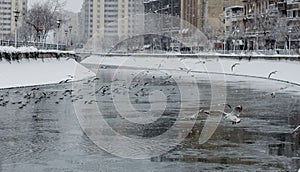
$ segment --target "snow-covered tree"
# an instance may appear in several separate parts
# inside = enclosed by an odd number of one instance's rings
[[[60,13],[65,4],[65,1],[59,0],[48,0],[46,1],[34,3],[31,8],[30,8],[25,16],[25,23],[29,25],[34,29],[35,33],[33,33],[36,40],[40,38],[40,39],[44,39],[50,31],[56,28],[57,26],[57,20],[60,19]],[[30,33],[31,32],[27,33],[30,34]]]
[[[281,14],[279,12],[276,8],[275,10],[271,11],[272,10],[267,11],[267,13],[262,15],[258,15],[257,18],[257,30],[265,36],[263,36],[265,44],[264,45],[266,49],[273,48],[277,47],[276,46],[276,44],[279,40],[283,40],[286,39],[288,35],[287,24],[287,18]]]

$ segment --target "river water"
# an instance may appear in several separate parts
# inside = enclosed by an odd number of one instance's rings
[[[172,76],[167,72],[143,70],[125,69],[121,71],[122,77],[116,78],[116,70],[105,67],[98,72],[97,79],[90,79],[74,84],[90,86],[92,91],[88,92],[85,87],[77,88],[71,83],[47,86],[8,89],[0,91],[0,170],[5,171],[142,171],[225,171],[295,171],[300,168],[300,133],[292,134],[293,129],[300,124],[300,87],[270,80],[232,76],[224,76],[226,89],[226,103],[233,105],[242,105],[244,109],[241,116],[242,122],[232,126],[230,121],[222,120],[211,138],[203,144],[199,144],[199,136],[206,120],[206,116],[201,116],[196,120],[178,117],[182,100],[182,95],[189,93],[191,85],[196,85],[200,96],[200,100],[194,97],[185,99],[191,101],[186,103],[183,112],[197,111],[201,108],[209,110],[211,104],[212,90],[212,83],[221,83],[212,81],[213,77],[200,73],[190,73],[188,77],[184,76],[189,72],[172,72]],[[192,126],[186,137],[178,144],[156,156],[144,159],[133,159],[120,157],[96,145],[81,128],[76,108],[88,113],[94,113],[87,106],[96,102],[103,115],[113,114],[105,117],[109,125],[126,137],[150,138],[163,134],[177,121]],[[121,95],[124,90],[129,92],[129,99],[132,106],[139,112],[151,110],[150,102],[155,102],[159,100],[166,101],[167,110],[163,112],[163,118],[158,125],[133,125],[117,115],[118,111],[115,107],[117,94]],[[133,76],[128,87],[119,81],[126,76]],[[134,149],[139,150],[139,148],[123,147],[121,142],[120,152],[126,149]],[[95,101],[86,98],[88,94],[96,97]],[[196,83],[189,83],[191,77]],[[162,92],[165,96],[160,94],[154,91]],[[114,81],[119,83],[113,85]],[[275,92],[275,96],[270,95]],[[111,137],[108,133],[106,137]]]

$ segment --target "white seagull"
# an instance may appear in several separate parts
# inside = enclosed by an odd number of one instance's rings
[[[300,130],[300,125],[296,127],[292,132],[292,134]]]
[[[199,113],[203,113],[203,112],[207,114],[216,113],[220,113],[224,116],[223,119],[225,120],[229,119],[232,123],[232,124],[236,124],[241,122],[241,120],[242,119],[238,118],[242,112],[243,108],[241,105],[236,106],[230,113],[229,113],[222,111],[217,110],[215,111],[204,111],[202,108],[199,112]],[[231,106],[227,104],[226,104],[230,109],[231,107]]]
[[[241,116],[240,115],[243,109],[244,108],[240,105],[236,106],[230,113],[223,112],[223,114],[224,116],[225,114],[224,119],[228,119],[232,121],[232,124],[235,124],[240,123],[241,119],[237,117]]]

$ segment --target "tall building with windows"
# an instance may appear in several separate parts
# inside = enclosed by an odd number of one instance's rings
[[[133,35],[138,31],[142,30],[144,25],[144,20],[141,14],[144,14],[143,1],[141,0],[84,0],[84,1],[80,15],[83,33],[83,37],[87,40],[91,38],[96,39],[99,41],[102,40],[102,43],[112,44],[107,42],[108,41],[112,42],[127,38]]]
[[[290,47],[299,54],[300,54],[300,0],[287,0],[286,8],[287,12],[288,27],[288,34],[290,38],[289,40],[290,42]]]
[[[19,28],[22,24],[23,23],[22,16],[27,10],[27,0],[0,0],[0,39],[9,39],[14,34],[15,30],[15,22],[14,11],[17,10],[20,12],[19,18],[18,21],[18,26]]]
[[[145,45],[149,47],[149,48],[153,48],[163,50],[167,50],[174,49],[175,45],[179,43],[175,40],[179,38],[180,28],[180,18],[181,14],[180,5],[181,0],[144,0],[145,16],[145,33],[150,33],[153,35],[145,35]]]
[[[242,2],[239,0],[181,0],[181,11],[182,19],[188,22],[199,29],[200,30],[204,32],[207,30],[218,30],[223,29],[223,13],[226,7],[234,6],[238,5],[242,5]],[[184,27],[186,26],[181,26]]]
[[[300,1],[298,0],[243,0],[244,4],[244,20],[245,34],[246,49],[253,50],[278,49],[286,49],[290,48],[299,51],[300,45]]]
[[[190,28],[195,28],[204,33],[207,38],[216,42],[220,42],[220,40],[224,39],[224,27],[225,21],[224,12],[225,8],[232,6],[242,6],[242,0],[181,0],[181,12],[182,20],[185,21],[181,25],[181,32],[183,37],[188,37],[192,36],[194,30]]]

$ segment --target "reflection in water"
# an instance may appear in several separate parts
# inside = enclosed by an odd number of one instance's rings
[[[30,88],[0,90],[0,168],[4,171],[32,171],[38,169],[37,171],[171,171],[209,171],[218,170],[239,171],[243,170],[254,171],[263,171],[267,170],[280,171],[294,171],[300,168],[300,133],[291,134],[292,130],[300,124],[300,97],[295,93],[299,93],[299,87],[291,87],[276,94],[275,99],[267,94],[273,90],[287,85],[274,82],[272,88],[266,88],[266,81],[259,80],[255,82],[236,77],[228,78],[227,87],[227,103],[234,105],[242,104],[245,110],[241,116],[242,122],[234,126],[229,122],[222,121],[215,133],[207,143],[200,145],[198,141],[207,116],[200,116],[192,130],[187,137],[180,145],[158,157],[154,157],[149,160],[132,160],[115,157],[103,151],[90,141],[80,128],[72,105],[72,101],[84,100],[88,104],[81,93],[69,94],[65,91],[72,89],[71,85],[64,85],[41,87],[37,90]],[[162,128],[149,128],[141,129],[140,133],[129,128],[123,128],[129,126],[122,123],[123,119],[118,117],[107,119],[120,130],[125,131],[125,136],[142,134],[151,137]],[[210,86],[206,76],[195,74],[200,92],[201,100],[200,104],[201,108],[208,109],[210,102]],[[148,85],[147,90],[162,90],[166,94],[172,94],[169,101],[175,100],[170,108],[176,110],[179,93],[174,89],[175,85],[169,85],[165,86],[154,83]],[[139,100],[131,102],[135,108],[141,111],[148,109],[149,98],[138,98],[134,94],[143,88],[134,88],[130,96]],[[104,96],[99,96],[97,102],[106,108],[101,110],[109,111],[113,105],[112,101]],[[184,124],[192,122],[188,119],[175,119]],[[29,94],[33,91],[38,91],[35,98]],[[195,110],[195,106],[184,109],[188,111]],[[109,72],[105,76],[110,80],[109,69],[105,69]],[[146,90],[144,94],[148,94]]]

